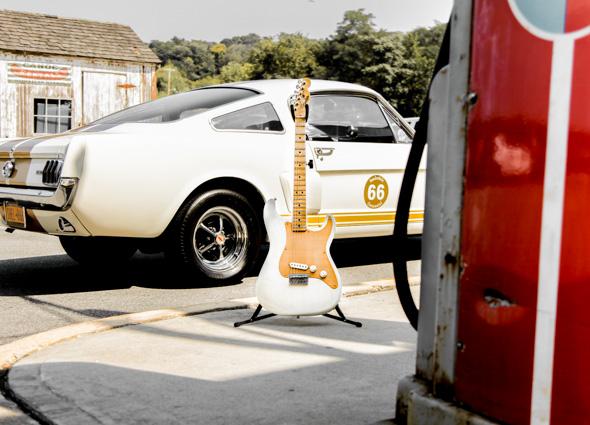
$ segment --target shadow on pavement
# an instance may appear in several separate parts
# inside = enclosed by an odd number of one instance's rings
[[[158,289],[177,289],[213,287],[221,286],[215,282],[196,282],[192,276],[175,269],[161,254],[152,255],[136,254],[125,267],[113,267],[108,264],[98,269],[90,269],[80,266],[65,255],[25,258],[0,261],[0,296],[26,296],[98,291],[129,288],[133,286]],[[337,240],[333,242],[331,252],[337,267],[350,267],[391,262],[391,238],[367,238],[361,239]],[[262,258],[250,272],[247,277],[257,276],[262,264]],[[241,283],[237,282],[225,286],[229,286]]]
[[[53,411],[82,423],[143,423],[147,424],[176,423],[228,424],[239,423],[276,424],[390,424],[393,418],[397,380],[413,371],[415,334],[408,323],[362,318],[364,328],[359,329],[317,318],[296,319],[280,318],[262,325],[233,329],[231,324],[244,311],[209,316],[212,328],[203,331],[204,320],[197,317],[184,319],[183,324],[141,325],[126,330],[117,337],[115,332],[82,339],[53,354],[67,353],[68,361],[51,361],[51,355],[16,365],[8,377],[13,390],[43,412],[44,406],[51,406]],[[128,343],[116,345],[117,361],[110,355],[101,360],[117,341],[125,339]],[[42,374],[43,386],[38,382]],[[58,423],[59,418],[49,416]]]

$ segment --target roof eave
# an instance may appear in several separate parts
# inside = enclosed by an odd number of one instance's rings
[[[75,55],[57,51],[55,52],[47,51],[43,52],[32,49],[31,50],[25,49],[8,49],[0,47],[0,52],[5,52],[15,54],[23,54],[43,56],[57,56],[69,58],[94,59],[131,63],[144,64],[148,63],[154,65],[158,65],[163,62],[157,57],[151,59],[145,58],[133,58],[111,57],[92,55]]]

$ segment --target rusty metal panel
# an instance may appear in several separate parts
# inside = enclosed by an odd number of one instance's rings
[[[40,56],[24,56],[7,53],[0,56],[0,137],[30,136],[33,132],[33,98],[56,98],[72,100],[72,127],[76,127],[123,108],[147,101],[152,98],[152,83],[155,67],[151,65],[93,59]],[[15,63],[20,66],[12,70],[11,83],[8,82],[9,66]],[[60,77],[60,81],[55,80]]]
[[[474,409],[504,422],[515,424],[557,424],[588,423],[590,389],[587,342],[590,337],[590,322],[587,317],[588,282],[590,276],[588,239],[590,232],[588,192],[590,188],[588,166],[590,134],[590,111],[588,107],[590,64],[590,8],[585,0],[556,0],[549,6],[527,0],[476,0],[471,89],[478,93],[478,101],[469,118],[462,252],[465,270],[461,280],[459,338],[462,348],[457,354],[456,393],[459,400]]]
[[[587,103],[590,96],[590,35],[576,41],[573,52],[573,79],[563,213],[563,232],[559,281],[556,306],[555,341],[554,362],[551,405],[551,423],[556,424],[588,423],[590,419],[590,364],[588,360],[590,356],[590,320],[588,316],[588,300],[590,300],[590,251],[588,243],[590,235],[590,224],[588,218],[590,214],[590,175],[588,164],[590,157],[590,108]],[[570,27],[575,30],[576,21],[587,26],[590,19],[590,5],[587,1],[575,0],[567,4],[575,12],[574,5],[579,8],[576,13],[572,13]]]
[[[157,82],[157,74],[155,68],[152,70],[151,93],[151,99],[153,100],[157,99],[158,95]]]
[[[476,0],[475,4],[471,90],[477,93],[478,99],[469,116],[462,253],[464,272],[461,280],[459,338],[461,349],[457,354],[456,385],[457,398],[470,407],[491,417],[514,424],[529,423],[530,409],[539,244],[548,105],[551,44],[532,36],[514,19],[507,0]],[[518,74],[528,78],[515,78]]]
[[[465,162],[465,146],[469,84],[469,70],[471,41],[472,15],[472,0],[456,0],[451,17],[451,24],[449,70],[450,74],[448,103],[448,124],[444,157],[445,166],[442,197],[441,232],[441,240],[439,262],[440,272],[437,312],[437,322],[434,357],[434,395],[449,399],[453,393],[453,386],[455,379],[455,365],[457,349],[457,333],[459,286],[459,281],[462,270],[460,257],[461,241],[461,214],[463,203],[463,182]]]
[[[85,71],[82,74],[82,98],[83,124],[89,123],[126,107],[128,103],[127,95],[127,91],[120,87],[127,83],[127,75],[124,73]]]
[[[435,358],[435,340],[437,336],[437,311],[440,279],[441,235],[441,225],[443,194],[443,184],[445,167],[444,160],[445,147],[447,143],[448,112],[449,84],[449,66],[445,66],[433,79],[429,93],[430,107],[428,126],[428,138],[425,204],[425,214],[423,230],[419,319],[416,364],[416,376],[429,382],[434,382]]]

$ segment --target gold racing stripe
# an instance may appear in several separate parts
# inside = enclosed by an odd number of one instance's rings
[[[18,159],[16,162],[14,175],[7,179],[3,178],[0,174],[0,185],[19,186],[27,186],[27,179],[32,162],[32,159]],[[2,165],[0,162],[0,168]]]
[[[32,151],[40,143],[56,138],[64,136],[58,133],[59,134],[37,137],[26,140],[21,140],[21,144],[17,146],[15,150],[12,154],[13,158],[31,158]]]
[[[335,213],[331,214],[336,220],[337,227],[363,226],[372,225],[389,225],[394,223],[396,214],[395,212],[358,212],[356,213]],[[326,214],[320,214],[318,215],[308,215],[308,225],[312,227],[315,226],[321,226],[325,220]],[[424,210],[415,210],[410,212],[408,223],[422,223],[424,219]],[[282,217],[291,217],[291,214],[283,214]]]
[[[0,159],[10,159],[23,158],[27,159],[31,157],[32,152],[37,145],[48,140],[64,136],[61,134],[56,134],[54,135],[38,136],[30,138],[19,138],[21,139],[5,142],[0,142]],[[14,152],[11,151],[14,147]]]
[[[4,143],[0,145],[0,159],[8,159],[12,158],[12,154],[11,149],[26,141],[26,139],[17,139],[19,140],[15,140]]]

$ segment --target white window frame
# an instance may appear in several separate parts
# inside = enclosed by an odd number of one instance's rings
[[[64,130],[65,131],[71,130],[73,127],[73,101],[71,98],[53,97],[33,97],[33,134],[38,135],[53,134],[57,134],[62,133],[61,128],[61,118],[69,118],[70,122],[70,125],[68,129]],[[47,130],[47,118],[57,118],[58,126],[58,133],[48,133],[47,131],[41,132],[35,132],[36,121],[38,117],[44,117],[44,129]],[[57,115],[48,115],[48,100],[57,100],[58,102]],[[35,108],[37,100],[45,100],[45,113],[40,115],[35,113]],[[66,101],[70,102],[70,114],[66,116],[61,114],[60,106],[62,101]]]

